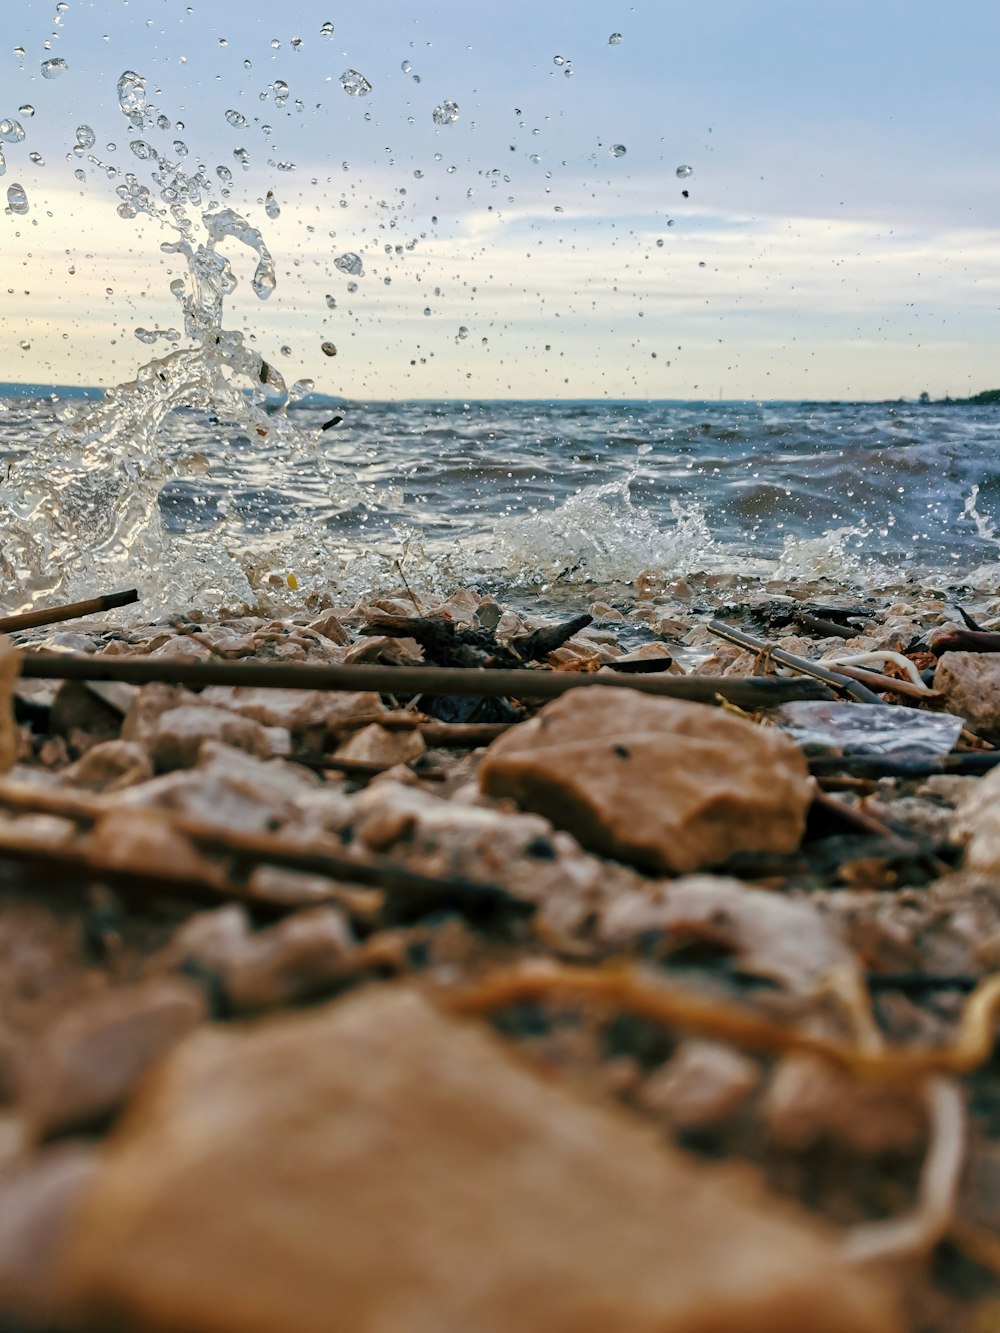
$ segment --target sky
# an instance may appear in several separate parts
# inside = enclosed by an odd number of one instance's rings
[[[171,159],[206,166],[217,205],[233,208],[261,231],[275,261],[277,288],[264,303],[251,292],[251,255],[233,242],[225,247],[239,281],[224,318],[290,379],[310,378],[318,391],[353,398],[638,398],[855,399],[963,395],[1000,384],[996,353],[1000,320],[1000,122],[993,64],[1000,45],[1000,5],[982,0],[943,6],[891,0],[701,0],[697,3],[539,0],[334,3],[192,0],[16,0],[0,52],[0,117],[21,123],[24,140],[0,142],[7,163],[0,190],[22,186],[29,211],[0,214],[1,378],[15,382],[108,385],[131,379],[152,353],[134,331],[180,328],[180,310],[169,289],[183,265],[160,247],[175,235],[156,218],[118,216],[127,173],[152,189],[151,164],[128,148],[140,136]],[[131,127],[117,104],[122,71],[138,72],[166,129]],[[349,69],[362,73],[372,90],[353,97],[340,84]],[[333,262],[349,251],[361,256],[363,276],[342,272]],[[455,102],[458,119],[436,125],[434,107]],[[75,149],[79,125],[92,127],[95,146]],[[41,65],[55,58],[67,66],[48,79]]]

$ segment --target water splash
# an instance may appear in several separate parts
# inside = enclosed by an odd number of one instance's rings
[[[662,528],[648,511],[634,506],[631,494],[635,472],[605,484],[587,486],[553,510],[499,521],[494,534],[496,547],[504,572],[536,585],[579,584],[607,581],[629,582],[650,569],[670,575],[712,565],[714,543],[706,517],[698,506],[673,499],[670,504],[672,524]]]
[[[129,172],[118,189],[122,216],[148,215],[172,234],[160,251],[183,259],[185,272],[169,284],[183,314],[183,335],[190,343],[144,365],[133,380],[108,391],[104,401],[66,420],[17,462],[0,493],[0,580],[9,603],[27,605],[42,597],[77,597],[122,578],[140,583],[146,613],[193,604],[212,609],[252,604],[257,600],[245,562],[231,556],[221,541],[177,541],[165,531],[159,498],[166,483],[198,470],[205,459],[165,448],[162,434],[169,417],[180,408],[202,409],[229,431],[231,452],[258,440],[272,455],[290,460],[317,453],[317,440],[300,432],[287,417],[290,393],[280,372],[248,344],[242,333],[224,328],[224,303],[239,283],[228,253],[234,241],[257,257],[250,286],[259,300],[267,300],[276,286],[275,265],[261,232],[239,213],[210,198],[213,187],[204,167],[189,175],[176,158],[138,138],[130,146],[138,159],[152,171],[150,186]],[[119,108],[135,130],[171,124],[150,105],[142,76],[126,70],[118,81]],[[331,508],[356,505],[363,489],[343,479],[330,477]],[[135,336],[149,345],[161,337],[177,343],[180,331],[138,329]],[[14,186],[7,194],[13,211],[24,211],[20,203]],[[225,443],[217,462],[224,469],[229,459]],[[80,127],[77,142],[85,141],[88,127]]]

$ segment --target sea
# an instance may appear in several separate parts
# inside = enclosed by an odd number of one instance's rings
[[[209,374],[200,393],[150,404],[179,358],[190,394],[190,352],[151,361],[155,371],[97,401],[46,386],[0,393],[0,603],[5,611],[138,585],[144,615],[278,613],[401,593],[432,600],[465,586],[524,608],[630,597],[640,575],[787,590],[819,582],[833,595],[932,593],[983,606],[1000,590],[1000,406],[963,403],[488,401],[342,402],[286,393],[251,404],[251,394],[217,394]]]

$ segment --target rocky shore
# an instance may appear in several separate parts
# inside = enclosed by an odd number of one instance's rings
[[[997,606],[967,610],[930,593],[851,599],[821,584],[734,589],[719,579],[666,584],[651,575],[597,595],[570,618],[534,618],[464,588],[434,607],[405,596],[288,617],[140,625],[87,620],[0,637],[0,1329],[269,1333],[454,1330],[555,1333],[744,1330],[975,1331],[1000,1325],[1000,1095],[992,1023],[1000,1001],[1000,641]],[[324,689],[272,682],[278,671],[390,668]],[[448,693],[448,672],[481,671],[466,691]],[[179,683],[192,663],[215,683]]]

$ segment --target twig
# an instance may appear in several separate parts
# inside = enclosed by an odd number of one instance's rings
[[[128,589],[79,602],[7,616],[0,618],[0,633],[14,633],[107,611],[140,601],[137,589]]]
[[[883,700],[864,686],[814,661],[800,657],[718,621],[713,619],[707,627],[710,632],[749,651],[759,653],[767,651],[775,662],[814,677],[841,693],[846,693],[859,702],[883,705]]]
[[[967,629],[963,630],[956,629],[934,637],[929,646],[932,653],[939,658],[947,652],[962,651],[985,653],[1000,652],[1000,632]]]
[[[814,775],[845,774],[866,778],[894,777],[919,778],[942,774],[973,776],[990,771],[1000,764],[1000,751],[978,752],[974,751],[940,756],[910,755],[903,753],[893,756],[865,755],[833,756],[826,755],[809,758],[809,768]]]
[[[702,676],[644,675],[632,676],[613,672],[583,673],[525,669],[495,670],[479,668],[457,668],[236,661],[182,661],[144,656],[91,655],[26,651],[21,657],[21,676],[38,679],[118,680],[136,684],[159,682],[190,686],[225,685],[389,693],[537,699],[555,698],[571,689],[585,687],[626,688],[653,695],[710,703],[717,693],[743,708],[767,707],[798,699],[830,699],[830,692],[815,683],[791,680]]]
[[[994,1026],[1000,1005],[1000,973],[983,980],[966,1002],[954,1040],[947,1046],[924,1048],[854,1044],[781,1023],[734,1001],[695,992],[688,988],[649,979],[632,968],[588,968],[546,963],[498,969],[469,988],[441,996],[444,1006],[462,1014],[485,1014],[516,1004],[564,997],[612,1005],[662,1025],[717,1038],[768,1054],[795,1051],[812,1054],[869,1078],[911,1082],[942,1073],[962,1074],[974,1070],[991,1058],[994,1042]]]
[[[499,885],[456,877],[442,878],[426,876],[386,861],[355,861],[336,853],[326,842],[298,844],[285,837],[232,830],[184,815],[167,816],[144,808],[133,813],[140,820],[161,819],[166,826],[189,839],[204,851],[252,863],[269,864],[384,890],[399,897],[403,905],[424,910],[443,905],[464,906],[475,911],[502,909],[530,913],[535,906],[515,897]],[[13,831],[5,831],[0,841],[0,860],[26,861],[87,879],[163,888],[183,895],[189,892],[198,898],[233,896],[254,903],[260,896],[228,881],[221,883],[209,874],[202,880],[187,874],[173,875],[168,868],[126,869],[86,849],[40,842],[36,839],[18,839]],[[114,811],[120,814],[125,807],[115,807],[93,798],[67,794],[23,783],[0,781],[0,806],[23,813],[47,813],[88,827]]]

